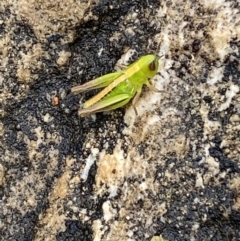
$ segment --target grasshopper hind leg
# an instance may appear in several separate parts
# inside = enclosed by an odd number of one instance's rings
[[[102,109],[101,111],[108,111],[116,109],[121,107],[125,105],[131,100],[133,96],[131,95],[132,96],[128,96],[130,97],[117,103]],[[139,98],[141,93],[141,89],[140,91],[137,91],[136,95],[134,97],[132,102],[135,114],[136,114],[137,117],[138,115],[138,113],[135,105]]]
[[[121,95],[117,95],[104,100],[102,100],[91,106],[90,107],[79,110],[78,114],[83,117],[95,113],[100,112],[107,111],[119,108],[123,106],[129,102],[131,100],[132,96],[133,95],[127,94],[119,94]]]
[[[118,103],[102,109],[102,111],[108,111],[116,109],[121,107],[127,104],[131,99],[131,98],[124,100]]]

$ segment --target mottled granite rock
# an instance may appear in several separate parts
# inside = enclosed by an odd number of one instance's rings
[[[0,215],[0,240],[45,240],[92,240],[96,241],[185,240],[240,240],[240,137],[240,97],[239,93],[240,73],[240,3],[234,0],[174,1],[116,1],[104,0],[100,1],[2,0],[0,4]],[[114,71],[115,65],[129,64],[145,53],[154,53],[160,56],[159,74],[153,79],[155,86],[165,92],[154,92],[146,88],[137,104],[138,116],[136,116],[131,105],[119,110],[86,118],[80,118],[76,111],[82,103],[96,92],[74,96],[70,95],[70,88],[106,73]]]

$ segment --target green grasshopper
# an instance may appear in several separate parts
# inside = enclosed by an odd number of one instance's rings
[[[106,87],[96,95],[84,103],[83,109],[79,110],[79,115],[83,117],[94,113],[107,111],[111,110],[116,109],[125,105],[133,98],[132,102],[134,107],[135,113],[137,114],[136,110],[135,105],[142,91],[142,88],[145,83],[150,89],[155,90],[155,87],[150,84],[148,80],[156,75],[158,68],[159,64],[158,59],[155,55],[149,55],[143,56],[138,60],[132,64],[127,67],[124,71],[120,72],[116,72],[104,75],[86,83],[85,84],[76,86],[71,89],[72,93],[76,95],[80,93],[96,89]]]

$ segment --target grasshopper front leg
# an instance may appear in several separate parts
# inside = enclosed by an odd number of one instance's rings
[[[134,97],[132,102],[135,114],[137,115],[135,116],[138,116],[138,112],[137,111],[136,106],[135,106],[139,98],[142,91],[142,89],[140,89],[140,91],[139,89]]]

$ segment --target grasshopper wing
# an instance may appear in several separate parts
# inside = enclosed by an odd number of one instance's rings
[[[89,91],[95,89],[102,88],[109,85],[111,83],[117,78],[123,74],[122,72],[115,72],[113,73],[107,74],[103,76],[97,78],[84,84],[76,86],[71,88],[71,92],[75,95],[79,94],[80,93]]]

